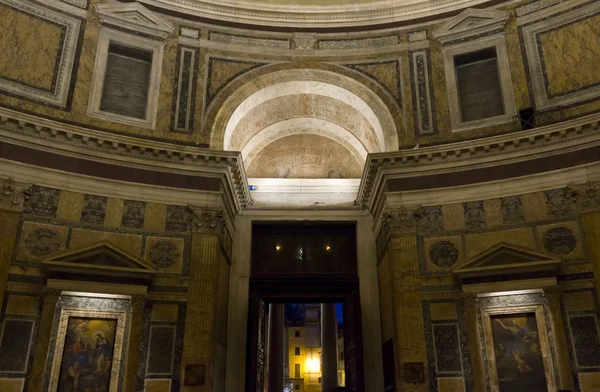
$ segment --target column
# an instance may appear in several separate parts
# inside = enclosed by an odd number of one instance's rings
[[[126,376],[124,380],[125,386],[124,391],[129,392],[135,392],[138,376],[140,352],[140,348],[142,343],[142,334],[144,323],[144,314],[146,306],[146,296],[132,296],[131,302],[132,308],[130,334],[126,359],[127,363],[126,370]]]
[[[31,187],[15,183],[11,178],[0,180],[0,306],[4,299],[12,256],[18,230],[20,217],[25,197]]]
[[[322,388],[324,392],[328,392],[337,386],[337,328],[335,304],[333,303],[323,303],[321,306],[321,333],[322,367]]]
[[[268,392],[279,392],[283,391],[283,377],[284,355],[284,304],[271,304],[269,312],[269,343],[268,364],[269,368],[268,377]]]
[[[52,331],[53,322],[57,304],[60,294],[60,290],[50,289],[46,289],[43,301],[42,313],[40,317],[32,368],[29,377],[28,392],[38,392],[42,391],[43,384],[49,345]]]

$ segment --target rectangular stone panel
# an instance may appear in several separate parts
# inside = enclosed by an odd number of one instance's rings
[[[30,345],[34,322],[32,320],[16,319],[5,319],[3,325],[0,340],[0,372],[18,373],[26,371]]]
[[[172,368],[174,352],[175,330],[175,326],[161,326],[155,325],[151,327],[147,366],[147,374],[157,374],[166,375],[172,373]]]
[[[457,324],[435,324],[432,326],[434,341],[435,357],[437,373],[462,372],[461,357]]]
[[[24,383],[25,379],[23,378],[0,378],[0,391],[5,392],[22,392],[23,390]]]
[[[576,358],[577,367],[595,367],[600,366],[600,334],[597,319],[595,315],[583,315],[581,316],[573,316],[569,318],[569,323],[573,348]]]

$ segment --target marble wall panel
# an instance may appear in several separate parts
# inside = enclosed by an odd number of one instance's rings
[[[145,216],[145,211],[146,203],[141,201],[125,200],[123,207],[123,213],[121,223],[123,227],[139,229],[143,228],[144,224]]]
[[[178,315],[178,305],[174,304],[154,303],[153,302],[152,307],[151,322],[173,322],[177,321]]]
[[[423,255],[421,256],[425,261],[425,268],[421,268],[421,272],[444,272],[449,273],[452,267],[456,264],[465,259],[462,250],[462,241],[460,236],[451,236],[447,237],[423,238]]]
[[[160,270],[163,272],[180,273],[182,269],[184,250],[184,240],[180,238],[168,238],[149,236],[146,239],[146,253],[145,258]]]
[[[147,370],[147,375],[170,375],[172,372],[174,352],[175,336],[175,326],[152,325],[150,329],[149,347],[148,351]]]
[[[444,378],[438,378],[437,382],[438,392],[465,392],[465,383],[463,377],[446,377]]]
[[[123,212],[124,206],[124,200],[122,199],[108,198],[106,202],[106,211],[104,221],[104,226],[111,227],[117,227],[121,226]]]
[[[148,231],[161,232],[165,231],[166,217],[166,205],[157,203],[146,203],[145,208],[145,214],[143,226],[144,230]]]
[[[81,222],[95,224],[104,224],[105,219],[106,215],[107,205],[107,198],[102,196],[86,195],[88,194],[84,195],[83,203],[80,220]]]
[[[7,315],[34,316],[33,317],[37,316],[40,305],[40,301],[38,297],[27,295],[16,295],[10,294],[8,299],[4,313]]]
[[[583,372],[578,374],[578,379],[580,387],[581,392],[592,392],[600,390],[600,372]]]
[[[70,221],[79,221],[81,217],[84,199],[84,194],[78,193],[62,190],[59,198],[56,216],[59,219]]]
[[[39,186],[35,185],[32,189],[30,198],[24,204],[23,212],[26,214],[48,217],[55,217],[57,213],[60,194],[60,190],[56,189]]]
[[[144,387],[144,391],[149,392],[171,392],[171,379],[149,379],[145,381]]]
[[[166,231],[181,232],[187,232],[190,228],[190,214],[189,210],[187,206],[175,205],[168,205],[166,212],[166,222],[165,227]]]
[[[465,222],[464,209],[462,204],[450,204],[442,206],[443,216],[444,229],[448,231],[465,230]]]
[[[29,354],[34,328],[34,321],[32,320],[8,317],[3,320],[0,342],[0,373],[24,373],[27,369]]]
[[[0,378],[0,389],[4,392],[23,392],[23,390],[25,383],[25,379],[23,378]]]
[[[523,211],[525,219],[527,222],[543,220],[548,218],[548,207],[546,202],[546,198],[544,193],[539,192],[526,194],[521,196],[523,207]]]
[[[573,349],[576,359],[577,368],[589,368],[600,367],[600,330],[598,324],[598,317],[594,314],[586,314],[584,315],[573,315],[569,317],[569,325],[571,336]]]

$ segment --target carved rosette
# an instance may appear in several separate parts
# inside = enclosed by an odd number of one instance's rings
[[[24,203],[31,195],[32,185],[16,183],[13,178],[9,177],[8,178],[0,180],[0,209],[4,209],[16,211],[21,211]]]

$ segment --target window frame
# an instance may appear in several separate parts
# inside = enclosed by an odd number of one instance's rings
[[[88,116],[104,120],[142,128],[155,129],[157,113],[164,48],[164,42],[134,35],[130,33],[119,31],[103,26],[100,33],[88,106]],[[104,88],[109,46],[111,42],[141,50],[152,52],[152,59],[147,98],[146,115],[144,119],[109,112],[100,110]]]
[[[450,120],[452,132],[456,132],[490,126],[508,123],[513,121],[513,117],[517,115],[509,63],[504,33],[500,33],[475,40],[463,42],[453,45],[443,47],[443,52],[447,89],[447,94],[450,116]],[[456,70],[454,59],[457,56],[491,48],[495,48],[496,52],[497,70],[500,83],[500,89],[504,110],[504,114],[486,118],[468,121],[463,121]]]
[[[301,354],[301,348],[299,346],[295,346],[294,349],[294,356],[300,356]]]

